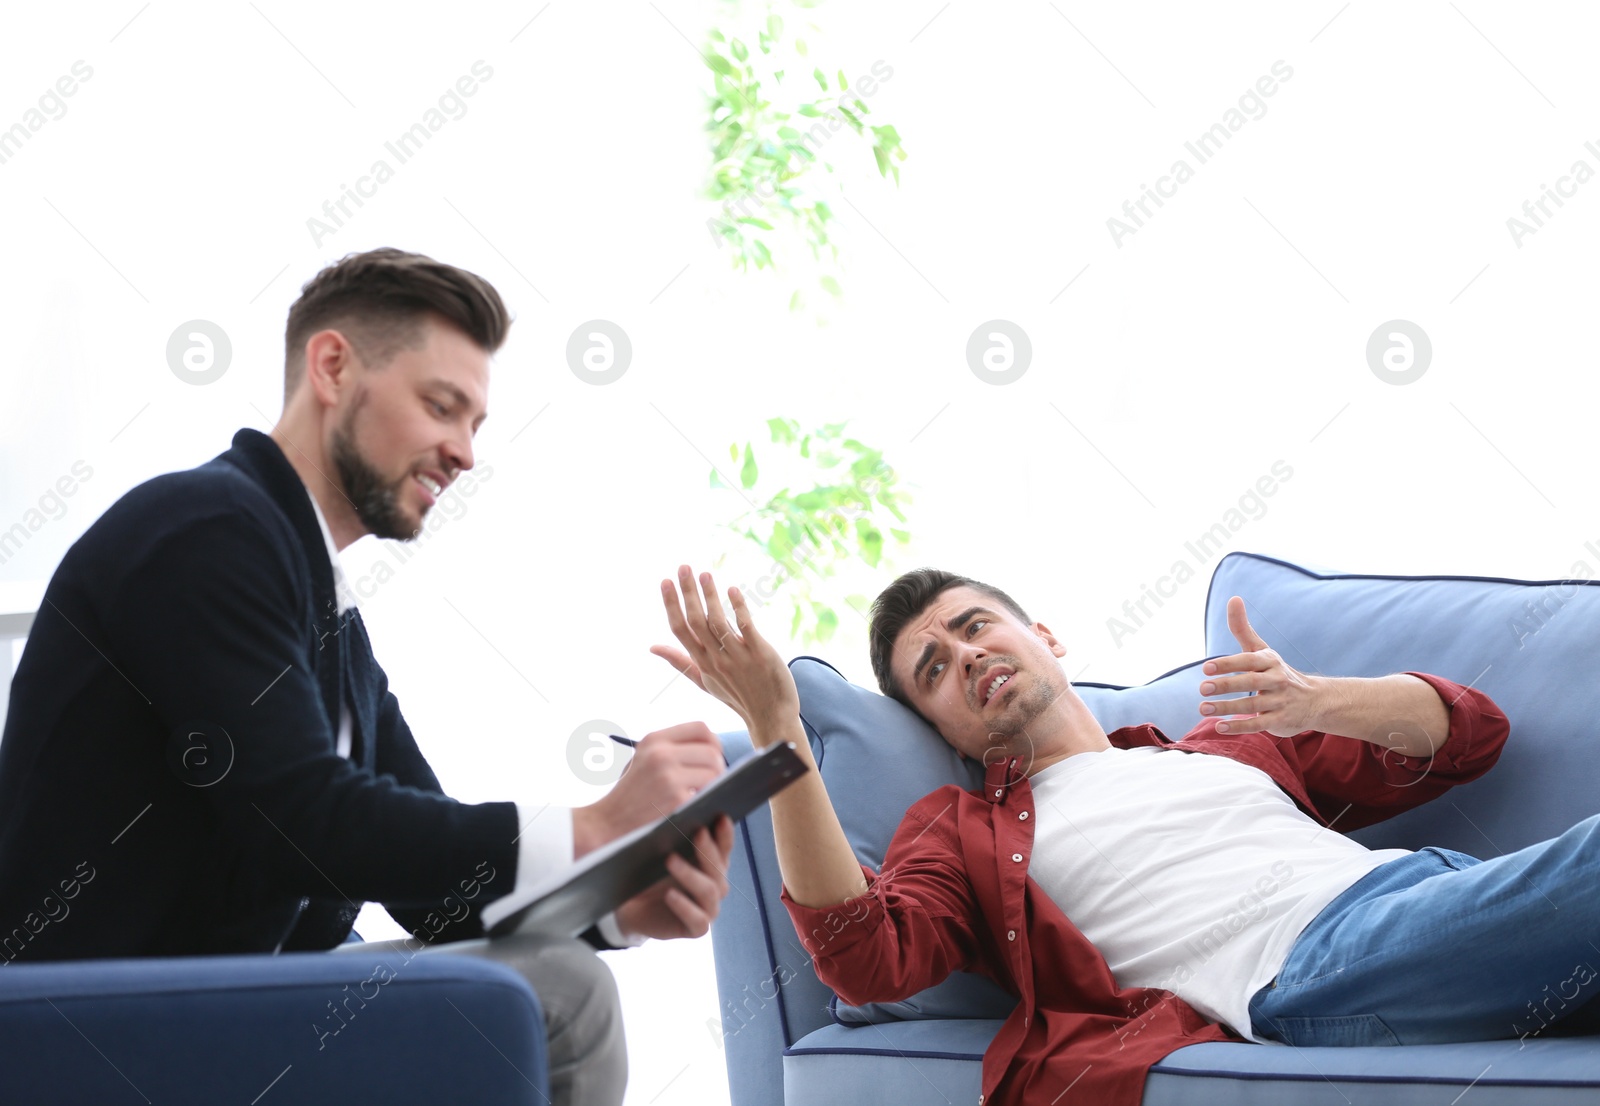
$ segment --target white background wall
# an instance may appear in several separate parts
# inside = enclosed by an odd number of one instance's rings
[[[1066,642],[1072,677],[1136,683],[1199,655],[1208,558],[1185,549],[1281,460],[1293,471],[1228,545],[1352,571],[1559,577],[1593,570],[1594,294],[1600,182],[1579,183],[1533,234],[1514,235],[1506,222],[1581,162],[1600,172],[1594,10],[1578,4],[1106,5],[966,1],[822,6],[815,51],[854,75],[881,60],[894,70],[870,101],[911,152],[896,190],[846,134],[829,146],[848,202],[836,204],[845,296],[824,327],[788,312],[784,279],[734,273],[705,229],[704,68],[692,47],[718,8],[686,0],[472,4],[128,3],[8,7],[0,18],[0,128],[16,123],[80,59],[93,74],[0,169],[4,238],[0,302],[8,348],[0,370],[0,529],[20,520],[78,460],[94,472],[0,569],[0,582],[47,577],[73,539],[131,485],[221,453],[238,427],[270,428],[281,406],[282,321],[302,282],[345,252],[397,244],[476,270],[498,285],[518,319],[498,360],[478,456],[493,478],[361,607],[412,726],[449,792],[470,801],[524,794],[572,805],[599,795],[568,768],[567,736],[598,716],[635,735],[691,718],[732,729],[737,719],[645,651],[668,638],[655,585],[681,561],[703,567],[731,547],[737,495],[707,490],[708,463],[782,414],[813,424],[847,418],[914,490],[913,545],[895,565],[939,564],[1004,586]],[[726,1095],[707,940],[609,956],[626,994],[635,1103],[712,1102]],[[310,219],[480,59],[494,72],[454,118],[343,227],[314,244]],[[632,368],[603,388],[579,380],[563,361],[568,334],[591,318],[614,320],[632,337]],[[204,388],[179,380],[165,361],[168,335],[189,319],[215,321],[232,339],[231,368]],[[1434,349],[1426,374],[1403,387],[1378,378],[1365,357],[1373,330],[1396,318],[1420,325]],[[1033,363],[1015,384],[980,381],[964,354],[975,327],[1008,319],[1030,335]],[[1205,165],[1184,150],[1281,61],[1293,74]],[[1195,172],[1134,234],[1115,239],[1106,222],[1183,158]],[[1107,623],[1181,561],[1197,572],[1127,635]],[[852,620],[824,655],[848,674],[869,682],[862,625]],[[353,579],[398,558],[374,538],[343,553]],[[360,928],[374,938],[398,931],[369,911]],[[764,571],[746,558],[723,585]]]

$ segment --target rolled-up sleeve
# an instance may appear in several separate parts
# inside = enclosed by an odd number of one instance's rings
[[[1430,757],[1407,756],[1371,742],[1310,731],[1289,739],[1308,795],[1327,819],[1337,819],[1337,829],[1347,831],[1370,825],[1434,799],[1454,787],[1479,778],[1495,765],[1509,735],[1509,722],[1503,711],[1483,692],[1433,674],[1409,672],[1433,687],[1449,710],[1447,737]]]

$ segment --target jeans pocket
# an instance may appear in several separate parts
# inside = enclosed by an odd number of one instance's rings
[[[1380,1017],[1374,1014],[1316,1017],[1274,1017],[1267,1019],[1270,1032],[1261,1034],[1296,1047],[1344,1047],[1399,1046],[1401,1042]]]
[[[1440,847],[1428,846],[1419,851],[1433,853],[1452,869],[1459,870],[1465,870],[1482,863],[1481,859],[1461,852]]]

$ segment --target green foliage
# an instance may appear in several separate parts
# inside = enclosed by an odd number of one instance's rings
[[[827,642],[839,628],[840,614],[828,600],[826,583],[842,565],[856,560],[872,568],[887,567],[886,531],[896,545],[910,542],[909,530],[888,525],[889,518],[904,524],[911,495],[897,486],[899,477],[880,452],[845,434],[846,423],[831,423],[806,432],[795,419],[768,419],[772,461],[769,470],[793,472],[796,468],[814,484],[798,492],[785,485],[728,524],[731,530],[760,548],[771,569],[753,584],[741,588],[753,609],[787,598],[791,609],[790,636],[803,644]],[[730,460],[743,458],[739,481],[745,491],[753,490],[760,479],[754,442],[730,443]],[[864,617],[869,601],[854,593],[843,600]],[[728,488],[714,468],[709,479],[712,488]]]
[[[720,216],[707,222],[714,239],[729,247],[733,266],[743,270],[776,267],[780,258],[787,264],[796,239],[807,247],[816,266],[825,269],[838,261],[838,248],[829,233],[833,212],[825,200],[817,168],[831,175],[835,167],[822,154],[845,125],[868,143],[881,176],[899,181],[899,164],[908,156],[893,125],[867,125],[863,117],[872,114],[865,100],[851,90],[843,68],[832,83],[821,65],[810,65],[807,41],[791,35],[779,8],[813,8],[808,0],[728,0],[727,17],[745,37],[734,34],[732,27],[709,29],[704,54],[714,89],[707,103],[713,160],[707,195],[721,204]],[[837,278],[823,271],[817,283],[833,297],[841,295]],[[784,82],[788,73],[804,73],[808,66],[819,91],[812,95],[808,80]],[[790,309],[797,311],[806,303],[803,287],[790,296]],[[752,53],[745,40],[755,30],[756,51]]]

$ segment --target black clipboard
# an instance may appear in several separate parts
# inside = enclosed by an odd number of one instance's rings
[[[667,875],[666,858],[672,851],[694,861],[693,837],[702,827],[709,827],[722,813],[737,821],[809,770],[790,743],[781,743],[744,758],[678,808],[652,824],[646,824],[586,855],[580,862],[518,895],[514,893],[486,904],[479,914],[490,937],[531,934],[566,937],[578,936],[604,916]]]

